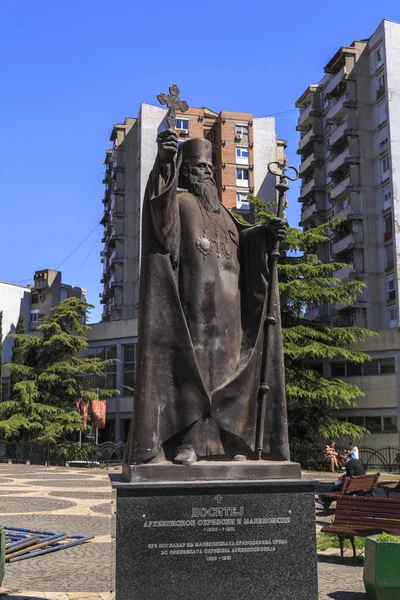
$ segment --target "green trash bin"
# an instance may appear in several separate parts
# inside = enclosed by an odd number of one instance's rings
[[[1,587],[4,578],[5,572],[5,533],[4,529],[0,527],[0,585]]]

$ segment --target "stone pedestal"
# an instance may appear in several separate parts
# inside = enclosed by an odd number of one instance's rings
[[[318,595],[317,586],[317,562],[315,532],[314,482],[297,479],[268,479],[268,471],[265,466],[265,477],[252,480],[243,476],[246,471],[244,464],[239,467],[239,479],[221,479],[214,481],[198,481],[184,480],[184,472],[180,466],[168,467],[175,474],[172,480],[164,481],[160,470],[160,479],[149,482],[143,474],[138,481],[126,483],[120,475],[110,475],[117,498],[116,531],[116,600],[258,600],[262,598],[274,600],[316,600]]]

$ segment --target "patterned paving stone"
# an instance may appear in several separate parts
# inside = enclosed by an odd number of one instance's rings
[[[6,525],[14,527],[20,527],[34,529],[39,529],[58,532],[65,532],[71,534],[75,534],[97,536],[109,535],[111,530],[111,520],[103,516],[85,516],[72,514],[68,515],[63,514],[59,515],[45,514],[36,515],[22,514],[17,516],[13,515],[8,516]],[[59,553],[63,555],[63,551]]]
[[[53,491],[49,492],[49,495],[59,497],[82,499],[110,500],[112,496],[111,487],[109,492],[98,492],[74,491]]]
[[[318,563],[319,585],[319,600],[362,600],[366,599],[365,589],[363,582],[363,563],[360,558],[355,565],[352,558],[345,558],[343,563],[339,557],[325,556],[318,556]]]
[[[75,505],[75,503],[69,501],[57,499],[52,499],[48,498],[44,499],[40,498],[12,496],[13,497],[6,497],[1,500],[0,507],[0,514],[13,513],[25,513],[55,511],[71,507]]]
[[[18,589],[35,589],[45,592],[103,592],[112,592],[111,573],[111,551],[112,543],[97,543],[89,542],[84,544],[50,554],[12,563],[7,565],[5,578],[3,582],[4,588]]]
[[[17,479],[49,480],[57,479],[68,480],[90,480],[95,478],[95,475],[87,474],[73,474],[68,472],[66,473],[49,473],[45,474],[40,473],[24,474],[16,474],[14,478]],[[1,476],[0,479],[1,482]]]
[[[90,507],[90,510],[97,513],[110,514],[111,514],[111,504],[110,502],[108,503],[100,504],[93,506]]]
[[[104,487],[111,486],[108,480],[57,480],[24,480],[23,482],[27,485],[31,486],[56,487],[73,487],[73,488],[77,487],[81,488]]]

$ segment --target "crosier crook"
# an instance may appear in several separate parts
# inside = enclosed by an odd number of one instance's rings
[[[256,444],[255,444],[257,459],[262,460],[265,421],[267,402],[269,387],[267,383],[268,373],[268,349],[271,344],[271,339],[272,329],[276,322],[276,318],[274,314],[274,304],[277,292],[278,280],[278,275],[277,264],[280,257],[280,241],[277,237],[274,244],[274,248],[270,256],[270,278],[269,291],[267,301],[267,312],[265,321],[262,365],[261,368],[261,380],[259,390],[258,410],[256,432]],[[275,187],[279,194],[278,198],[277,217],[282,220],[284,212],[284,202],[285,194],[289,187],[287,180],[294,181],[298,179],[299,174],[296,168],[292,166],[287,167],[287,159],[285,158],[282,167],[278,161],[271,162],[267,165],[269,173],[275,176],[279,176],[279,182]],[[279,175],[271,169],[274,164],[281,168],[283,172]],[[295,172],[296,176],[292,178],[286,175],[286,169],[291,169]]]

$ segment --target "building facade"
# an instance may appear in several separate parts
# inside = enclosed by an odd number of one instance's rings
[[[137,318],[140,264],[140,228],[141,208],[148,178],[157,154],[156,140],[158,133],[167,128],[166,121],[167,109],[147,104],[141,104],[138,118],[128,118],[122,123],[114,125],[110,139],[114,146],[106,151],[104,183],[105,187],[103,219],[104,231],[101,259],[103,263],[103,291],[100,295],[103,306],[102,321],[110,321]],[[192,138],[204,137],[212,141],[215,176],[221,202],[229,209],[233,209],[251,221],[251,207],[247,196],[252,193],[262,200],[270,200],[274,195],[275,178],[268,173],[267,166],[270,161],[283,160],[284,142],[276,138],[274,117],[255,118],[252,114],[223,111],[218,113],[206,108],[190,108],[187,112],[178,114],[176,129],[180,142]]]
[[[118,395],[112,398],[108,398],[106,403],[107,417],[106,429],[99,430],[99,442],[111,441],[116,442],[126,441],[132,414],[133,400],[134,377],[136,360],[137,330],[137,320],[131,319],[108,322],[103,322],[92,324],[87,336],[89,346],[86,355],[92,357],[98,357],[102,359],[117,359],[116,364],[108,366],[103,381],[99,382],[98,387],[105,389],[115,389],[119,391]]]
[[[341,410],[340,417],[365,426],[374,433],[362,442],[377,446],[382,443],[399,444],[397,423],[400,416],[400,387],[395,385],[398,369],[399,262],[400,242],[399,214],[400,144],[399,130],[400,106],[400,24],[384,20],[369,39],[356,41],[339,49],[324,68],[324,75],[318,84],[308,86],[295,104],[300,110],[298,125],[302,183],[300,200],[302,207],[300,224],[306,229],[339,217],[346,219],[330,232],[330,240],[318,248],[319,257],[326,262],[338,261],[347,265],[332,274],[343,281],[362,280],[366,286],[354,305],[309,305],[306,317],[311,320],[327,321],[338,326],[365,327],[379,332],[380,337],[364,345],[374,360],[362,367],[338,362],[323,366],[327,374],[347,378],[358,385],[367,394],[358,400],[358,408]]]
[[[3,365],[11,360],[12,356],[13,340],[9,335],[14,333],[20,314],[24,317],[25,331],[34,331],[39,324],[41,319],[50,314],[52,308],[69,297],[76,297],[86,300],[86,289],[62,283],[62,273],[51,269],[46,269],[34,272],[33,285],[22,286],[7,282],[0,282],[0,311],[3,311],[3,342],[2,361]],[[9,370],[3,366],[1,374],[2,380],[2,400],[7,400],[9,393]]]

